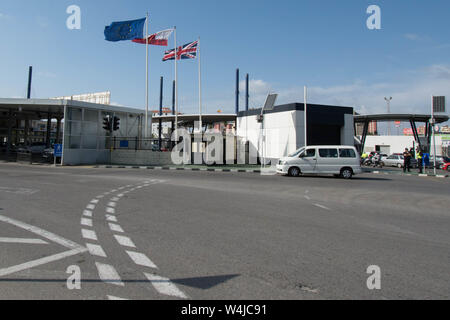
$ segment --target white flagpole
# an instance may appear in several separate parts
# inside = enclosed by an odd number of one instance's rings
[[[146,19],[146,99],[145,128],[144,132],[145,134],[145,138],[148,138],[148,122],[149,102],[149,46],[148,42],[149,22],[149,16],[147,12]]]
[[[199,127],[201,133],[202,131],[202,94],[201,67],[201,62],[200,43],[200,36],[198,39],[198,63],[199,81]]]
[[[178,127],[178,79],[177,60],[178,53],[177,50],[177,40],[176,25],[174,28],[175,53],[174,59],[175,63],[175,131],[177,131]],[[178,141],[178,137],[176,133],[176,137]],[[176,141],[177,143],[179,142],[177,141]]]
[[[307,88],[308,87],[304,86],[304,127],[305,143],[305,147],[307,147]]]

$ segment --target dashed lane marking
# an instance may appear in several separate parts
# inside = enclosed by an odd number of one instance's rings
[[[115,208],[107,207],[106,210],[106,212],[111,214],[115,214]]]
[[[116,222],[117,222],[117,218],[115,216],[107,214],[106,217],[107,221]]]
[[[315,206],[323,209],[328,210],[330,211],[331,209],[325,206],[318,204],[314,204]]]
[[[105,252],[101,246],[94,244],[86,243],[86,246],[89,251],[90,254],[96,256],[104,257],[106,258],[107,256]]]
[[[135,264],[146,267],[155,268],[153,269],[158,269],[158,267],[144,254],[136,252],[130,251],[126,251],[126,252],[134,262]]]
[[[123,236],[118,235],[114,235],[114,236],[119,244],[123,246],[135,248],[136,247],[135,245],[130,238]]]
[[[95,210],[96,206],[92,204],[90,204],[85,207],[89,210]]]
[[[93,201],[92,199],[90,203],[94,204],[98,204],[99,202],[99,200],[97,199],[93,199]]]
[[[160,293],[165,295],[172,296],[184,299],[187,299],[188,297],[171,282],[170,279],[162,277],[157,275],[146,273],[144,273],[144,274],[156,290]]]
[[[96,265],[100,279],[105,282],[108,283],[120,286],[124,286],[124,284],[121,279],[115,268],[113,266],[96,262]]]
[[[110,230],[115,232],[124,233],[124,231],[121,226],[113,223],[109,223]]]
[[[107,296],[108,300],[129,300],[127,299],[118,297],[109,295]]]
[[[88,227],[92,227],[93,225],[92,219],[84,218],[82,218],[81,221],[81,225],[88,226]]]
[[[91,210],[84,210],[83,213],[84,216],[88,217],[92,217],[92,213],[93,214]]]
[[[97,236],[95,232],[95,231],[83,229],[81,229],[83,238],[96,241],[98,240]]]

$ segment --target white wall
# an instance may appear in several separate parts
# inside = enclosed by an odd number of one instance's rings
[[[402,153],[406,148],[410,149],[409,148],[413,147],[415,141],[413,136],[367,136],[364,151],[367,152],[375,151],[375,146],[386,146],[384,147],[390,146],[389,151],[390,154],[397,153]],[[442,155],[442,139],[440,136],[436,136],[436,151],[437,155]],[[433,141],[431,141],[432,147],[433,149]],[[418,146],[417,142],[415,145]]]

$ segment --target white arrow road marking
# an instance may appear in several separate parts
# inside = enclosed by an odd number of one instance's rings
[[[47,244],[49,243],[40,239],[35,239],[17,238],[0,238],[0,242],[5,243],[13,243],[32,244]]]
[[[38,235],[51,241],[70,249],[78,249],[82,247],[74,242],[68,240],[49,232],[34,226],[29,225],[25,223],[0,215],[0,221],[8,223],[16,226],[17,227],[21,228]]]
[[[0,277],[11,274],[21,271],[29,269],[45,264],[66,258],[75,255],[86,252],[88,249],[80,247],[79,248],[68,251],[47,257],[35,260],[14,266],[8,268],[0,269]]]
[[[75,255],[86,252],[88,249],[85,248],[71,241],[39,228],[34,226],[32,226],[14,219],[13,219],[0,215],[0,221],[11,224],[15,226],[23,229],[38,235],[71,250],[50,256],[28,262],[14,266],[6,268],[0,269],[0,277],[14,273],[59,260]]]
[[[162,294],[176,297],[184,299],[188,298],[183,292],[178,289],[176,285],[171,282],[170,279],[166,278],[157,275],[145,273],[144,274],[158,292]]]
[[[120,286],[124,286],[124,284],[121,280],[120,276],[119,275],[113,266],[96,262],[96,266],[98,270],[99,276],[101,280],[107,283],[114,284]]]
[[[136,252],[128,251],[125,252],[130,256],[130,257],[137,265],[158,269],[158,267],[144,254]]]

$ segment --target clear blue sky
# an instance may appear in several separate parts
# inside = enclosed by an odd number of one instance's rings
[[[202,57],[204,102],[206,111],[214,114],[218,109],[233,113],[235,70],[239,66],[243,81],[245,73],[249,73],[252,80],[251,107],[258,107],[269,89],[280,93],[280,102],[303,102],[303,85],[309,85],[311,102],[352,106],[361,111],[372,112],[385,111],[384,96],[393,95],[392,110],[400,112],[416,112],[428,110],[430,95],[450,95],[450,37],[448,17],[450,6],[449,0],[424,1],[420,0],[373,1],[357,0],[336,1],[298,0],[265,1],[261,0],[193,0],[189,1],[61,0],[2,0],[0,6],[0,34],[2,41],[0,52],[0,97],[22,97],[26,95],[27,70],[29,65],[33,65],[35,72],[32,96],[39,98],[111,90],[113,103],[134,107],[145,108],[145,46],[127,42],[112,43],[104,40],[104,27],[114,21],[142,18],[148,10],[151,18],[150,30],[154,32],[177,25],[179,44],[195,41],[199,35],[202,40]],[[150,46],[151,107],[158,108],[159,76],[165,77],[165,106],[170,106],[173,75],[173,62],[161,62],[164,47]],[[187,113],[197,109],[197,61],[183,61],[179,63],[180,111]],[[372,4],[380,5],[382,12],[382,30],[368,30],[366,8]],[[73,4],[80,6],[82,14],[82,30],[68,30],[66,8]]]

